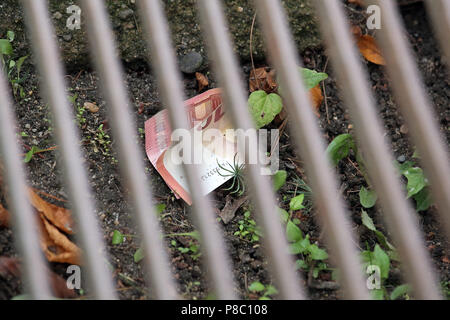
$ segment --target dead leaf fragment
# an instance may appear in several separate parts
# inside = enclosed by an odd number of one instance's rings
[[[53,293],[56,297],[61,298],[74,298],[78,296],[73,289],[68,289],[66,280],[54,272],[49,270],[47,270],[50,281],[52,288]],[[14,257],[10,257],[0,256],[0,276],[3,277],[12,276],[18,278],[21,276],[21,263],[19,259]]]
[[[72,218],[70,210],[63,208],[47,202],[40,197],[29,187],[29,193],[30,201],[33,207],[39,212],[45,215],[46,218],[59,229],[69,234],[73,234],[74,222]]]
[[[48,221],[43,214],[40,214],[40,219],[36,219],[40,221],[41,233],[41,237],[40,244],[42,249],[48,260],[48,261],[53,262],[65,263],[79,265],[81,264],[81,249],[79,248],[62,233],[53,225],[50,223]]]
[[[10,222],[10,215],[8,211],[0,204],[0,227],[8,227]]]
[[[228,224],[235,216],[236,211],[248,200],[248,196],[245,196],[240,198],[233,201],[231,196],[227,194],[226,198],[226,202],[224,208],[220,211],[219,215],[221,218],[224,224]]]
[[[266,67],[261,67],[250,71],[249,82],[249,88],[251,92],[258,90],[263,90],[267,93],[275,92],[277,88],[277,84],[275,80],[275,72],[276,71],[272,70],[268,72]]]
[[[349,3],[352,3],[362,7],[364,6],[364,1],[362,0],[348,0]]]
[[[351,33],[356,37],[361,37],[362,35],[362,31],[360,27],[356,25],[352,25],[350,29]]]
[[[196,78],[198,83],[198,90],[199,92],[203,90],[203,89],[208,87],[209,83],[208,78],[204,75],[202,73],[196,72],[195,75]]]
[[[361,53],[366,60],[375,64],[380,65],[384,65],[386,64],[384,59],[379,48],[376,43],[374,38],[372,36],[368,35],[363,35],[357,38],[357,45]]]
[[[319,108],[324,98],[322,94],[322,93],[321,89],[319,85],[315,86],[316,87],[311,88],[309,92],[311,101],[313,106],[313,110],[316,116],[319,117],[320,117]]]
[[[83,106],[86,109],[92,113],[97,113],[99,111],[99,107],[95,104],[90,102],[85,102]]]
[[[20,263],[18,258],[10,257],[0,256],[0,276],[4,277],[8,276],[12,276],[19,277],[20,275]]]

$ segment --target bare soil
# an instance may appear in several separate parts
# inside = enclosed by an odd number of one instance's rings
[[[119,230],[124,234],[137,235],[132,222],[130,207],[126,201],[126,193],[116,163],[114,138],[111,137],[110,151],[95,138],[100,124],[109,135],[107,108],[98,87],[99,83],[97,73],[91,69],[79,70],[66,76],[68,95],[78,94],[76,102],[81,108],[85,102],[94,102],[101,108],[98,113],[84,112],[82,116],[86,121],[80,124],[80,144],[84,152],[85,162],[91,181],[92,195],[97,201],[97,214],[103,230],[114,272],[114,280],[121,299],[148,299],[141,263],[134,263],[133,256],[140,244],[139,237],[126,237],[126,241],[119,245],[111,245],[112,231]],[[449,100],[450,96],[449,75],[426,17],[423,4],[419,2],[401,8],[409,39],[416,55],[416,60],[434,108],[442,135],[448,144],[450,140],[449,121],[450,117]],[[238,291],[242,298],[258,299],[258,295],[248,291],[248,286],[255,280],[269,285],[273,281],[267,270],[267,265],[260,243],[246,240],[234,235],[243,214],[251,206],[247,203],[237,211],[236,217],[227,225],[220,223],[233,266]],[[28,136],[19,138],[26,152],[28,147],[35,145],[43,149],[54,146],[52,126],[47,106],[39,94],[37,73],[31,64],[26,63],[23,74],[26,99],[16,98],[15,104],[19,130]],[[325,81],[326,103],[321,104],[319,121],[324,139],[330,142],[336,135],[352,132],[347,108],[340,98],[335,78],[324,48],[301,51],[301,57],[306,67],[319,71],[325,71],[331,76]],[[361,60],[366,64],[373,90],[376,97],[378,110],[396,158],[404,155],[406,160],[412,160],[413,147],[408,140],[408,135],[400,131],[404,118],[399,114],[390,90],[389,80],[382,67]],[[163,108],[156,87],[155,77],[144,63],[125,64],[126,77],[131,103],[131,111],[136,117],[136,136],[132,137],[141,147],[144,158],[144,136],[137,128],[143,128],[146,120]],[[170,252],[171,270],[179,286],[179,293],[186,299],[204,299],[210,297],[201,258],[191,253],[183,253],[177,248],[187,247],[196,242],[188,237],[177,236],[166,240]],[[167,205],[160,219],[165,233],[191,232],[195,229],[188,216],[188,206],[181,200],[177,200],[147,159],[146,175],[155,195],[155,202]],[[361,207],[357,193],[365,181],[351,162],[355,160],[351,158],[339,164],[340,189],[344,197],[353,222],[354,231],[358,232],[360,249],[374,246],[378,240],[361,225]],[[36,156],[27,165],[29,176],[29,185],[63,199],[67,198],[60,171],[58,153],[51,151],[42,154],[42,158]],[[436,209],[433,205],[428,211],[417,213],[426,241],[426,245],[440,281],[444,284],[450,281],[449,264],[445,256],[448,244],[439,228]],[[306,180],[300,159],[293,148],[288,128],[283,132],[280,142],[280,168],[288,172],[287,184],[278,192],[278,199],[281,207],[287,208],[289,199],[295,192],[299,192],[298,178]],[[317,289],[321,284],[331,280],[331,272],[322,270],[313,287],[307,284],[308,274],[301,274],[300,278],[313,299],[338,299],[343,297],[338,289]],[[298,214],[301,221],[300,228],[322,247],[323,243],[320,230],[314,219],[315,212],[313,207]],[[0,299],[9,299],[21,293],[20,280],[0,277]],[[0,256],[16,256],[12,241],[13,235],[10,229],[0,228]],[[403,282],[398,263],[394,263],[386,286],[390,290]],[[196,77],[184,75],[185,94],[188,98],[198,94]],[[353,23],[359,24],[365,32],[364,17],[359,8],[352,6],[348,12]],[[372,208],[367,211],[374,220],[377,227],[389,236],[378,209]],[[214,192],[214,207],[219,210],[224,207],[226,191],[219,189]],[[65,264],[51,264],[54,270],[65,277]],[[214,77],[207,68],[202,71],[210,78],[210,88],[217,86]],[[242,70],[247,78],[251,68],[248,63],[243,63]],[[267,65],[266,61],[256,61],[257,67]],[[79,298],[90,298],[88,293]],[[60,205],[68,205],[47,199]]]

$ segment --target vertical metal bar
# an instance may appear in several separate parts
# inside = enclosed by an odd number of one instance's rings
[[[447,67],[450,68],[450,42],[448,37],[450,33],[450,1],[446,0],[436,0],[432,1],[424,1],[427,6],[428,12],[434,27],[434,30],[437,35],[440,42],[441,47],[445,55],[446,55]]]
[[[152,194],[145,177],[142,156],[134,140],[137,130],[133,128],[133,122],[130,112],[131,108],[123,82],[123,73],[116,55],[116,50],[107,14],[102,0],[97,0],[81,1],[88,30],[88,34],[93,55],[99,74],[102,88],[108,103],[108,114],[111,120],[111,126],[118,147],[119,163],[122,172],[125,176],[131,202],[135,210],[137,225],[141,234],[150,283],[154,286],[156,297],[160,299],[175,299],[177,295],[162,240],[161,233],[152,199]]]
[[[262,227],[264,235],[263,239],[269,262],[282,298],[287,299],[302,299],[304,296],[294,271],[291,259],[288,255],[286,239],[281,226],[271,185],[266,177],[261,176],[260,165],[249,164],[248,155],[257,153],[257,146],[249,144],[246,154],[246,171],[249,184],[249,191],[253,200],[258,222]],[[218,77],[219,83],[223,89],[223,96],[225,105],[231,114],[236,128],[245,130],[254,128],[250,115],[246,110],[248,110],[242,81],[239,75],[237,62],[234,57],[224,18],[217,0],[199,0],[198,6],[203,24],[203,29],[209,45],[209,50]],[[240,150],[245,150],[242,145]]]
[[[144,0],[139,2],[141,10],[141,16],[144,23],[145,34],[152,54],[152,64],[158,77],[160,90],[163,100],[169,111],[172,127],[188,129],[187,113],[185,113],[184,98],[175,56],[170,44],[170,35],[167,22],[159,0]],[[219,299],[235,299],[233,280],[223,240],[214,220],[214,213],[208,197],[203,196],[203,192],[199,191],[200,181],[197,165],[193,164],[185,164],[184,168],[190,188],[193,201],[193,210],[195,221],[199,228],[201,236],[201,243],[210,275],[211,283],[216,290]]]
[[[67,100],[62,68],[60,64],[60,58],[53,38],[54,34],[48,13],[45,0],[21,0],[26,16],[26,22],[32,38],[32,42],[37,64],[42,78],[44,92],[53,116],[56,142],[58,143],[70,198],[73,213],[77,223],[78,238],[83,249],[83,261],[86,265],[88,278],[95,297],[101,299],[115,299],[115,293],[110,274],[105,262],[104,248],[96,218],[94,216],[94,207],[90,196],[88,180],[82,164],[82,156],[78,146],[80,140],[75,127],[74,118],[71,114],[71,108]]]
[[[380,199],[380,203],[386,218],[392,234],[408,273],[409,278],[415,289],[417,296],[421,298],[438,298],[435,281],[429,261],[413,210],[406,200],[393,164],[393,159],[385,142],[382,127],[375,110],[375,106],[369,87],[358,58],[357,52],[351,40],[350,29],[346,22],[342,8],[336,0],[320,0],[313,2],[316,6],[327,45],[330,49],[331,56],[338,79],[342,86],[346,103],[349,108],[355,126],[356,136],[362,149],[370,178]]]
[[[15,126],[16,122],[13,117],[12,106],[9,95],[9,91],[4,76],[2,63],[0,61],[0,153],[6,169],[2,172],[5,177],[5,186],[7,186],[7,198],[11,208],[13,222],[12,225],[18,249],[23,257],[22,268],[25,280],[25,292],[29,291],[31,299],[47,299],[51,296],[48,284],[46,265],[43,258],[39,244],[39,230],[36,226],[36,216],[33,212],[27,197],[28,193],[26,187],[25,176],[21,160],[19,156],[19,149],[16,143],[16,131]]]
[[[412,141],[416,144],[425,173],[429,180],[433,198],[437,205],[448,239],[450,239],[450,166],[448,150],[440,136],[439,127],[434,119],[436,119],[435,112],[428,99],[418,71],[414,64],[411,52],[405,39],[400,17],[396,5],[389,0],[372,1],[381,7],[382,27],[378,34],[383,53],[387,63],[387,68],[398,104],[408,126]]]
[[[311,104],[298,70],[300,64],[297,57],[286,23],[287,19],[284,15],[280,2],[275,0],[260,0],[255,2],[269,54],[279,75],[281,84],[284,88],[283,93],[284,99],[300,153],[305,162],[306,171],[310,181],[319,215],[320,222],[325,231],[330,249],[340,270],[342,281],[347,297],[353,299],[365,299],[369,297],[362,275],[363,270],[360,265],[358,256],[352,235],[351,226],[346,213],[343,208],[342,201],[337,191],[336,180],[330,166],[317,122],[313,114]]]

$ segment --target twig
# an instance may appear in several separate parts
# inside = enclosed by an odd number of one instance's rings
[[[253,41],[253,33],[254,25],[256,18],[256,13],[255,11],[252,22],[250,32],[249,46],[250,48],[250,57],[252,66],[253,74],[256,80],[258,85],[258,89],[262,88],[261,87],[260,84],[259,79],[256,74],[256,72],[253,57],[253,49],[252,45]]]
[[[326,111],[326,115],[328,124],[330,124],[329,113],[328,108],[327,97],[325,83],[323,80],[322,85],[322,86],[324,94],[324,98]],[[325,73],[328,64],[329,58],[327,57],[323,71]]]

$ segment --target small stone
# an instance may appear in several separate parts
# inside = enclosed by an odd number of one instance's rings
[[[401,156],[397,157],[397,161],[401,163],[405,162],[406,161],[406,157],[403,155],[399,155]]]
[[[348,127],[348,129],[353,129],[353,124],[349,124]]]
[[[99,111],[99,107],[93,103],[89,102],[85,102],[83,106],[86,109],[92,113],[97,113]]]
[[[58,11],[53,14],[53,18],[57,19],[58,20],[62,18],[64,16],[59,12]]]
[[[70,34],[65,34],[64,36],[63,34],[63,39],[68,42],[69,41],[72,39],[72,35]]]
[[[401,124],[400,131],[402,134],[407,134],[409,132],[408,128],[404,123],[402,126]]]
[[[26,125],[25,123],[25,128],[28,129],[32,128],[31,127],[31,126],[28,122]]]
[[[239,6],[238,6],[236,10],[238,11],[236,12],[243,12],[243,8]]]
[[[199,53],[195,51],[192,51],[181,57],[180,62],[180,68],[182,72],[189,74],[195,73],[201,66],[203,62],[203,57]]]
[[[119,18],[123,20],[126,20],[134,14],[134,11],[131,9],[127,8],[125,9],[120,11],[118,15]]]

